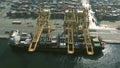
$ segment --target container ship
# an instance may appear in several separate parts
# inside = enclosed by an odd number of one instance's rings
[[[95,36],[90,36],[89,31],[89,22],[88,11],[87,9],[83,9],[81,10],[75,9],[71,7],[70,7],[64,11],[64,21],[58,24],[56,20],[56,24],[52,24],[52,22],[50,22],[51,13],[50,9],[42,8],[40,10],[39,15],[37,19],[37,26],[35,31],[34,34],[30,33],[21,32],[18,30],[13,30],[10,35],[9,40],[9,46],[14,50],[21,50],[31,52],[38,51],[55,52],[62,52],[70,54],[81,53],[85,53],[89,55],[94,55],[95,53],[102,52],[102,49],[104,49],[104,45],[105,43],[99,38],[101,37]],[[60,27],[53,28],[53,26],[57,26],[60,25]]]

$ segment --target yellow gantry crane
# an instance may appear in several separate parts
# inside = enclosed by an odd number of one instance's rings
[[[87,54],[89,55],[93,55],[94,54],[93,45],[91,41],[91,39],[88,28],[89,27],[89,23],[87,14],[87,10],[83,9],[85,10],[83,12],[79,12],[77,15],[77,19],[78,27],[78,34],[81,30],[83,32],[84,40],[86,48]]]
[[[47,35],[49,39],[50,35],[50,29],[51,29],[49,20],[50,16],[49,10],[45,9],[47,10],[43,9],[42,9],[41,8],[40,13],[37,19],[37,28],[35,32],[34,36],[29,46],[28,51],[31,52],[35,51],[40,38],[42,33],[47,30],[48,30],[48,35]]]
[[[66,11],[64,18],[64,33],[66,33],[67,37],[67,50],[68,54],[74,54],[74,33],[76,26],[75,27],[76,23],[76,20],[75,15],[73,9],[70,9]]]

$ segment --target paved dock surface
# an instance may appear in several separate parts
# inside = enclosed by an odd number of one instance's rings
[[[21,32],[25,32],[30,33],[31,31],[34,35],[34,32],[37,26],[36,23],[36,19],[28,18],[30,19],[10,19],[7,17],[5,18],[0,18],[0,28],[1,26],[0,31],[0,38],[4,38],[5,37],[6,39],[7,34],[8,36],[11,30],[16,30],[17,29],[21,31]],[[96,31],[92,31],[91,30],[90,35],[96,35],[100,36],[103,40],[104,41],[106,41],[108,43],[120,43],[119,39],[120,41],[120,30],[116,30],[115,27],[108,27],[111,28],[115,28],[113,29],[93,29]],[[59,19],[54,19],[56,20],[50,20],[50,21],[52,25],[51,27],[57,29],[57,30],[55,33],[53,30],[52,34],[54,37],[54,35],[58,35],[58,34],[63,32],[63,20]],[[19,24],[12,24],[12,21],[20,21],[23,23]],[[60,25],[55,25],[56,23]]]
[[[120,30],[105,30],[101,29],[103,30],[97,30],[94,32],[90,32],[90,35],[96,36],[100,36],[104,42],[105,40],[106,42],[107,43],[117,43],[118,44],[119,43],[120,45]]]
[[[6,13],[9,9],[10,11],[10,6],[7,6],[6,9],[2,9],[2,11],[0,13],[0,38],[4,38],[5,36],[5,39],[11,30],[15,30],[17,29],[21,31],[21,32],[25,32],[30,33],[31,31],[33,34],[37,26],[36,23],[36,19],[30,18],[25,19],[27,18],[17,18],[13,19],[6,16]],[[97,31],[89,33],[92,35],[98,35],[105,41],[109,43],[120,43],[120,30],[117,30],[115,29],[119,24],[120,26],[120,21],[103,21],[98,23],[100,23],[100,26],[98,27],[101,27],[114,28],[115,30],[109,30],[111,29],[107,30],[109,29],[106,30],[106,28],[104,29],[105,28],[101,29],[94,29]],[[57,30],[57,32],[52,31],[54,32],[52,34],[53,36],[58,34],[59,33],[63,32],[63,26],[62,28],[63,24],[63,20],[58,19],[56,20],[50,20],[51,24],[52,24],[52,28],[58,29]],[[12,24],[13,21],[21,21],[21,24]],[[57,24],[56,23],[60,25],[55,25],[53,24]],[[7,3],[2,3],[5,4]]]

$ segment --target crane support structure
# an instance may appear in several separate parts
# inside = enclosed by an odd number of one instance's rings
[[[84,11],[77,14],[76,16],[77,16],[78,30],[77,32],[80,33],[81,31],[84,38],[84,41],[86,49],[88,55],[93,55],[94,53],[93,45],[91,41],[91,39],[88,28],[89,27],[89,23],[87,14],[87,10],[84,10]]]
[[[44,29],[45,30],[48,30],[47,34],[48,33],[47,37],[48,36],[47,38],[50,38],[50,29],[51,29],[49,20],[50,16],[49,11],[47,10],[42,9],[41,8],[40,13],[37,19],[37,28],[35,32],[34,36],[29,46],[28,51],[31,52],[35,51],[40,38],[42,33],[43,33]],[[48,29],[46,29],[46,28],[47,28]]]
[[[74,33],[76,26],[75,27],[76,23],[76,20],[74,12],[72,9],[70,9],[65,13],[64,20],[64,32],[67,36],[67,50],[68,54],[74,54]]]

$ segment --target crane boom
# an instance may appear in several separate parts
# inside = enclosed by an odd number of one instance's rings
[[[48,35],[48,38],[50,38],[50,27],[51,29],[49,21],[50,15],[48,10],[41,9],[40,13],[37,19],[37,22],[38,26],[35,33],[33,38],[28,49],[29,52],[31,52],[35,51],[37,46],[42,33],[44,32],[44,29],[45,31],[47,27],[48,33],[47,31]]]
[[[37,29],[32,41],[30,44],[28,51],[32,52],[36,50],[37,45],[39,41],[39,39],[43,30],[43,25],[39,27],[37,28],[39,29]]]
[[[68,12],[65,13],[64,20],[64,32],[66,33],[67,37],[67,50],[68,54],[74,54],[74,33],[75,29],[73,29],[77,27],[75,26],[76,24],[76,20],[75,15],[73,9],[69,9]]]
[[[81,31],[84,39],[84,41],[85,45],[87,54],[89,55],[93,55],[94,54],[93,45],[91,41],[91,37],[90,37],[88,28],[89,24],[88,18],[87,15],[87,10],[84,10],[84,11],[77,14],[77,18],[78,28],[78,33],[81,33]]]
[[[68,39],[67,48],[68,54],[73,54],[74,52],[74,42],[73,33],[73,29],[70,28],[68,31],[68,37],[67,41]]]

